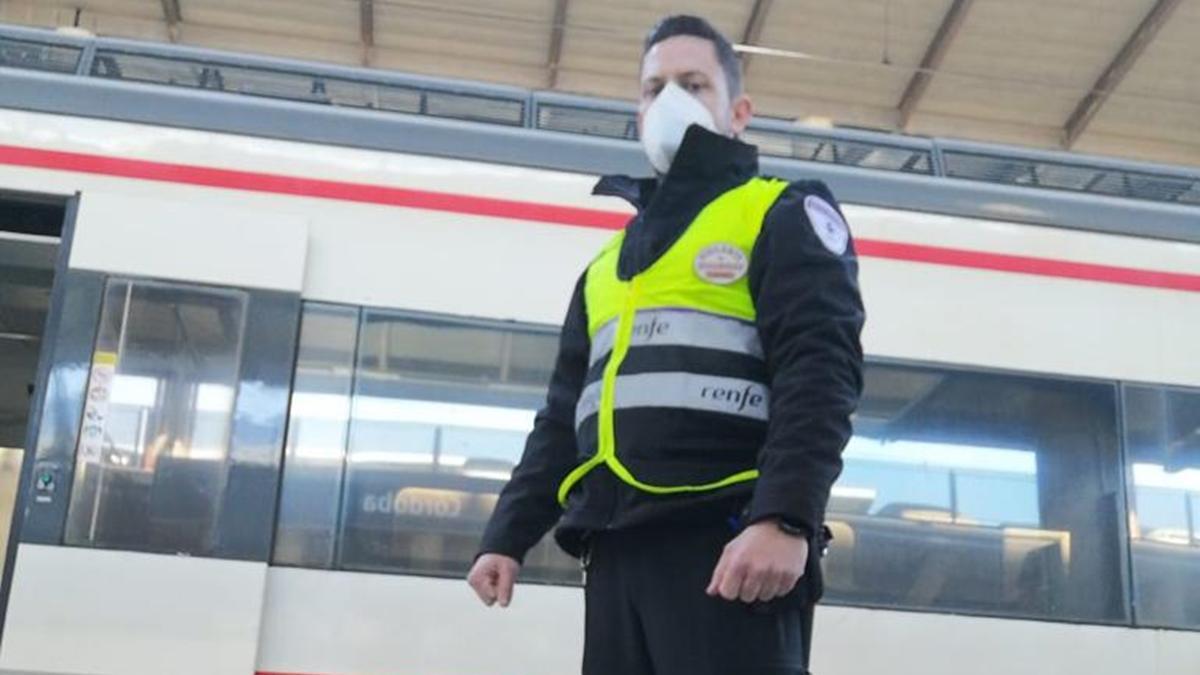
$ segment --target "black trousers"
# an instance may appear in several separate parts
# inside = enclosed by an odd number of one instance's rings
[[[813,612],[803,578],[791,594],[766,602],[746,603],[710,597],[705,592],[724,545],[737,534],[729,524],[700,528],[659,527],[596,533],[590,537],[584,558],[586,573],[585,589],[586,609],[583,675],[804,675],[807,671]]]

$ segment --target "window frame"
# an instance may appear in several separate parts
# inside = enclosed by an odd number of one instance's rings
[[[346,516],[348,473],[351,451],[353,419],[353,400],[359,389],[362,333],[369,320],[384,317],[389,320],[439,324],[462,328],[486,330],[509,335],[517,333],[553,338],[556,350],[561,329],[557,325],[460,315],[409,309],[303,299],[300,310],[302,317],[306,307],[313,306],[357,312],[354,335],[353,371],[350,378],[351,408],[342,449],[339,493],[335,521],[330,535],[333,541],[333,553],[328,565],[317,566],[277,560],[275,546],[279,536],[278,514],[282,512],[282,502],[277,507],[269,561],[272,566],[284,568],[319,570],[329,572],[382,574],[443,579],[460,578],[461,574],[456,572],[393,570],[347,565],[342,562]],[[565,582],[538,578],[525,575],[521,583],[552,586],[581,587],[583,581]],[[298,337],[293,370],[293,388],[289,393],[288,423],[291,422],[291,398],[295,393],[294,384],[301,343]],[[279,488],[281,500],[287,472],[286,447],[281,450],[282,459]],[[549,540],[552,535],[548,534],[544,540]],[[538,397],[544,402],[544,394]]]
[[[1137,512],[1135,505],[1136,484],[1133,475],[1134,462],[1129,444],[1127,425],[1129,410],[1126,400],[1129,389],[1136,388],[1169,394],[1174,393],[1200,397],[1200,386],[1158,383],[1136,380],[1122,380],[1117,383],[1120,404],[1118,409],[1121,445],[1122,481],[1125,491],[1124,510],[1121,526],[1125,548],[1125,563],[1128,567],[1128,589],[1130,626],[1142,629],[1169,630],[1188,632],[1200,632],[1200,623],[1194,626],[1186,626],[1148,619],[1139,608],[1141,603],[1141,592],[1138,586],[1138,566],[1134,550],[1130,522]],[[1188,544],[1196,548],[1197,561],[1200,565],[1200,512],[1197,512],[1196,528],[1191,534],[1198,544]],[[1200,499],[1199,492],[1193,499]]]

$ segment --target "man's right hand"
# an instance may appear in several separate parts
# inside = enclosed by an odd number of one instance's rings
[[[467,577],[468,582],[484,604],[490,607],[498,601],[501,607],[507,607],[511,601],[514,584],[520,568],[520,563],[514,559],[500,554],[487,553],[480,556],[473,565]]]

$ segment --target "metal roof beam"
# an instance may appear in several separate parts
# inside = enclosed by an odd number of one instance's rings
[[[179,25],[183,20],[181,8],[180,4],[180,0],[161,0],[164,18],[167,25],[168,36],[171,42],[177,42],[179,38]]]
[[[1071,148],[1098,112],[1108,97],[1113,92],[1166,22],[1177,7],[1181,4],[1181,0],[1158,0],[1123,46],[1072,112],[1063,127],[1062,143],[1065,148]]]
[[[757,46],[760,40],[766,17],[770,10],[774,0],[754,0],[750,15],[744,28],[740,45]],[[743,76],[749,67],[751,54],[743,52],[741,56]]]
[[[375,21],[374,0],[360,0],[359,6],[360,12],[360,35],[363,51],[363,65],[369,65],[370,57],[370,53],[375,43]]]
[[[899,112],[898,127],[906,130],[921,99],[926,92],[935,72],[940,66],[951,45],[961,29],[967,14],[974,0],[954,0],[943,18],[942,22],[929,45],[919,67],[910,80],[897,106]]]
[[[553,89],[557,86],[559,69],[562,53],[569,0],[556,0],[553,15],[547,61],[547,88]]]

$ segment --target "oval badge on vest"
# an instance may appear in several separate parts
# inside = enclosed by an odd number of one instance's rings
[[[716,243],[703,248],[697,255],[694,261],[694,271],[702,279],[711,283],[725,285],[734,283],[746,275],[749,265],[746,253],[737,246],[726,243]]]
[[[814,231],[822,243],[828,250],[836,255],[841,255],[845,253],[849,239],[848,227],[839,212],[825,200],[815,195],[808,195],[804,201],[804,208]]]

